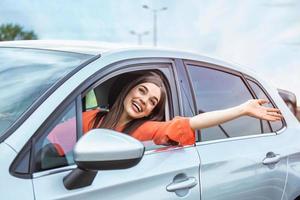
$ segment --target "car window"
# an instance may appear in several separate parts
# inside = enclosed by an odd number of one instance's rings
[[[85,101],[88,99],[90,94],[93,93],[95,94],[95,102],[98,102],[98,106],[90,109],[86,106],[85,108],[83,107],[83,130],[84,134],[87,130],[90,130],[92,125],[88,122],[84,120],[86,119],[91,120],[95,114],[99,112],[104,115],[105,113],[109,112],[109,109],[113,104],[120,93],[122,89],[122,86],[124,86],[142,74],[143,74],[143,71],[134,71],[136,72],[131,72],[123,74],[118,75],[107,80],[99,85],[95,86],[91,89],[83,94],[82,100]],[[147,150],[151,150],[155,149],[166,146],[155,145],[153,141],[145,141],[144,144]],[[165,109],[166,110],[165,119],[168,120],[170,116],[169,107],[168,101],[167,100]],[[82,104],[87,106],[87,102],[86,102]],[[167,94],[167,99],[169,98]]]
[[[253,98],[250,92],[240,76],[218,70],[192,65],[187,65],[188,73],[193,87],[198,113],[202,113],[221,109],[225,109],[234,106],[236,106],[248,100]],[[261,134],[263,131],[263,121],[247,116],[244,116],[237,119],[221,124],[221,125],[201,130],[201,141],[207,141],[242,136]]]
[[[74,101],[49,127],[45,133],[35,142],[34,147],[35,168],[35,172],[69,165],[74,163],[73,156],[73,148],[77,140],[76,123],[76,109]]]
[[[253,81],[249,80],[247,80],[257,97],[258,98],[262,99],[266,99],[270,101],[271,102],[269,98],[268,98],[266,94],[261,88],[258,84]],[[272,128],[272,130],[268,129],[270,132],[273,131],[277,131],[283,127],[283,125],[282,121],[277,121],[275,122],[265,122],[266,125],[269,124],[268,126],[263,126],[266,127],[271,126]],[[270,103],[269,102],[266,106],[274,108],[274,106]]]
[[[1,62],[0,69],[0,102],[1,100],[0,109],[0,137],[28,108],[52,86],[83,62],[90,58],[90,55],[81,54],[64,52],[43,50],[20,48],[0,48],[0,58]]]

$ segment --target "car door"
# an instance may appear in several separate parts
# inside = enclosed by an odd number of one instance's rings
[[[275,134],[284,128],[283,122],[278,122],[272,123],[248,117],[241,117],[241,118],[213,127],[201,130],[200,137],[197,146],[201,161],[200,173],[201,195],[201,200],[215,199],[213,200],[241,199],[280,200],[284,190],[287,168],[287,159],[284,153],[284,148],[281,144],[284,139],[283,134]],[[197,112],[200,113],[226,108],[238,105],[249,99],[256,98],[255,94],[243,77],[239,72],[212,65],[195,62],[191,62],[185,61],[185,67],[191,84],[193,89],[194,101]]]
[[[40,129],[40,134],[32,142],[32,150],[34,158],[31,162],[34,169],[32,176],[33,185],[36,199],[127,199],[200,199],[199,172],[199,166],[200,160],[195,146],[176,147],[165,147],[154,145],[146,146],[146,151],[140,163],[133,167],[128,169],[99,171],[91,186],[84,187],[79,189],[67,190],[64,186],[63,179],[71,170],[75,168],[71,150],[82,133],[81,115],[82,95],[89,88],[93,87],[102,81],[122,73],[127,70],[157,70],[164,75],[169,87],[169,109],[171,111],[171,116],[178,115],[177,87],[172,74],[172,62],[169,60],[164,60],[160,59],[159,62],[152,59],[150,62],[141,64],[130,61],[130,66],[125,63],[117,66],[122,70],[104,75],[102,74],[100,79],[96,79],[91,83],[88,79],[88,85],[82,84],[81,94],[75,98],[66,100],[49,120],[44,127]],[[57,149],[62,149],[66,152],[70,152],[62,156]]]

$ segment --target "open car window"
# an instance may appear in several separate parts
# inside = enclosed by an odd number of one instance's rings
[[[84,112],[93,112],[94,109],[96,113],[97,112],[109,112],[109,108],[113,105],[116,99],[125,85],[126,85],[130,82],[135,79],[142,74],[142,70],[141,72],[134,72],[122,74],[107,80],[96,86],[92,88],[86,92],[82,99],[83,111],[83,115],[85,114]],[[165,146],[160,145],[156,145],[153,141],[145,141],[142,143],[146,146],[146,150],[150,150],[160,148]],[[165,115],[164,120],[170,120],[170,115],[169,102],[167,99],[165,109]],[[168,95],[167,98],[168,100]]]

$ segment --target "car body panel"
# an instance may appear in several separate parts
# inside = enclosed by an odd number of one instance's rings
[[[132,168],[120,170],[111,170],[99,171],[94,181],[91,186],[73,190],[67,190],[64,186],[62,181],[63,177],[67,175],[70,171],[58,173],[50,175],[38,177],[33,179],[33,183],[37,200],[42,199],[97,199],[170,199],[188,199],[195,200],[200,199],[199,172],[199,158],[195,147],[187,147],[174,150],[169,149],[164,151],[158,151],[147,154],[143,157],[139,164]],[[174,177],[179,174],[185,174],[189,177],[195,177],[197,180],[197,185],[187,191],[186,195],[182,197],[178,196],[173,192],[166,191],[166,187],[172,183]]]
[[[300,137],[299,132],[300,134],[300,127],[289,127],[287,131],[281,135],[285,134],[285,137],[280,138],[282,139],[279,145],[285,150],[285,155],[288,156],[287,175],[287,179],[285,189],[285,191],[282,198],[284,200],[293,200],[297,198],[295,197],[299,197],[300,186],[299,182],[300,176],[300,144],[299,146]]]
[[[287,173],[287,157],[285,154],[285,149],[279,145],[282,137],[274,134],[275,135],[269,135],[239,139],[228,141],[205,144],[198,143],[197,149],[198,149],[201,159],[201,177],[202,195],[203,199],[229,200],[230,199],[243,199],[280,200],[284,190]],[[268,152],[273,152],[280,155],[281,159],[277,164],[265,165],[262,163]]]
[[[1,152],[0,164],[1,168],[0,173],[0,185],[1,199],[34,199],[34,194],[32,184],[32,180],[28,179],[22,179],[12,176],[9,172],[9,170],[10,166],[17,154],[16,153],[10,146],[3,142],[4,143],[0,143],[0,154]]]

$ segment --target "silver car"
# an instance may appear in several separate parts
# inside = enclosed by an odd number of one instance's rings
[[[300,127],[299,123],[279,95],[276,89],[250,71],[235,65],[192,53],[158,49],[129,49],[89,42],[51,41],[0,42],[0,170],[0,189],[1,199],[139,199],[153,199],[234,200],[291,200],[300,199]],[[285,118],[278,122],[270,122],[248,117],[244,117],[196,132],[196,144],[188,146],[157,146],[151,141],[141,142],[127,135],[110,130],[94,129],[84,136],[82,129],[82,113],[88,110],[101,109],[105,112],[112,103],[124,85],[146,71],[154,71],[162,76],[168,91],[165,117],[165,121],[177,116],[192,116],[199,113],[235,106],[249,99],[264,98],[270,101],[268,106],[279,108]]]

